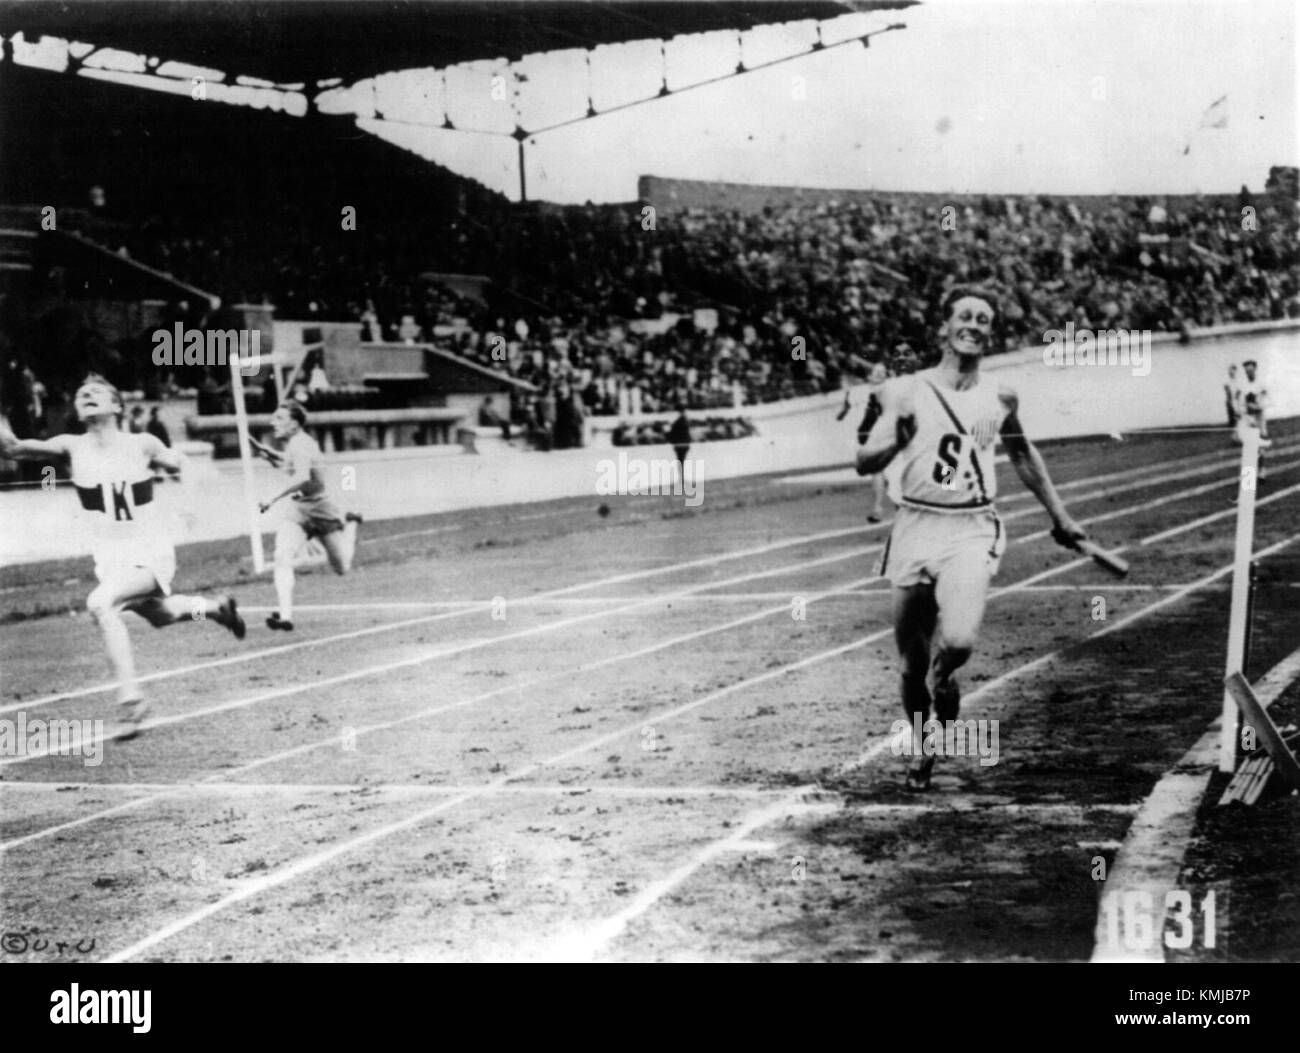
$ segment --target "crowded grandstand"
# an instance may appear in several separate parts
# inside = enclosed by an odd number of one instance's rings
[[[67,230],[231,303],[272,304],[278,318],[360,323],[362,340],[436,345],[536,388],[510,399],[509,420],[543,446],[581,443],[550,403],[571,401],[582,416],[735,408],[841,388],[862,381],[876,362],[899,374],[930,365],[933,306],[952,284],[985,284],[1006,298],[1004,347],[1037,345],[1045,331],[1064,327],[1180,332],[1227,323],[1300,317],[1295,169],[1276,168],[1233,195],[1151,197],[979,196],[741,187],[643,177],[640,199],[620,205],[520,203],[376,140],[339,134],[334,122],[213,107],[11,67],[0,174],[9,226],[38,230],[41,206],[54,205]],[[58,428],[74,383],[90,367],[152,400],[179,390],[227,392],[209,411],[230,410],[228,378],[210,369],[151,369],[147,329],[108,340],[66,303],[44,318],[14,317],[12,299],[4,331],[7,410],[43,429]],[[328,393],[326,375],[305,398],[316,409],[384,405],[379,391]],[[171,304],[169,317],[199,328],[212,323],[207,303],[197,296]],[[336,222],[339,200],[354,206],[362,221],[351,231]],[[128,108],[133,116],[104,135],[104,114]],[[443,275],[483,275],[488,281],[454,289]],[[1242,208],[1255,209],[1257,232],[1242,231]],[[790,355],[794,336],[806,341],[806,355]]]

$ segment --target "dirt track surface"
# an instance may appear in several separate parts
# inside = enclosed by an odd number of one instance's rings
[[[1232,514],[1145,547],[1140,540],[1230,509],[1238,452],[1219,434],[1066,444],[1045,451],[1058,484],[1110,477],[1064,490],[1066,502],[1104,544],[1127,545],[1134,571],[1122,584],[1042,538],[1047,518],[1003,465],[999,504],[1011,536],[976,655],[962,674],[965,718],[999,721],[998,759],[940,757],[931,794],[904,794],[890,730],[899,713],[887,591],[872,569],[888,527],[868,527],[864,487],[786,477],[718,484],[693,511],[672,498],[620,497],[602,519],[594,499],[366,526],[356,573],[342,580],[318,571],[300,579],[295,634],[271,634],[260,622],[275,600],[269,581],[248,581],[235,543],[181,550],[177,590],[230,582],[249,613],[249,638],[239,644],[213,625],[131,626],[154,720],[135,742],[109,742],[95,767],[75,756],[0,759],[0,960],[430,960],[570,958],[606,960],[1087,960],[1100,896],[1091,861],[1113,854],[1141,800],[1219,712],[1230,580]],[[85,614],[54,613],[88,590],[86,561],[5,572],[2,718],[113,718],[97,634]],[[1258,508],[1256,550],[1296,539],[1262,562],[1252,668],[1261,673],[1300,644],[1300,543],[1292,495]],[[1263,500],[1300,484],[1298,429],[1280,428]],[[1285,938],[1254,953],[1270,957],[1298,946]]]

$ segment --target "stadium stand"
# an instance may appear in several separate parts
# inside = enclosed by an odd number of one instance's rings
[[[513,400],[511,422],[562,447],[574,438],[558,433],[550,402],[574,400],[581,416],[664,412],[680,401],[693,411],[718,410],[840,388],[882,360],[896,373],[927,364],[930,315],[943,287],[960,281],[992,286],[1005,297],[1007,344],[1037,343],[1045,330],[1063,326],[1174,331],[1229,322],[1300,316],[1296,211],[1289,172],[1276,169],[1263,193],[1176,199],[951,196],[744,187],[645,178],[636,204],[571,207],[516,203],[325,117],[294,118],[235,110],[11,67],[4,72],[11,101],[0,156],[0,201],[58,206],[63,231],[231,302],[272,303],[279,318],[360,322],[364,339],[436,346],[542,390]],[[170,377],[148,376],[145,331],[109,345],[86,316],[67,321],[67,304],[35,317],[17,317],[9,297],[0,324],[19,364],[39,371],[55,405],[80,371],[92,364],[132,388],[212,387],[213,378],[180,370]],[[318,394],[316,409],[403,408],[363,388]],[[171,304],[172,311],[200,325],[203,309],[197,298]],[[23,260],[24,238],[17,233],[5,241],[6,259]],[[488,276],[482,287],[440,280],[446,274]],[[642,206],[655,207],[655,229],[642,228]],[[356,230],[343,229],[344,207],[356,208]],[[1256,231],[1242,231],[1244,208],[1254,209]],[[229,411],[207,398],[209,412]]]

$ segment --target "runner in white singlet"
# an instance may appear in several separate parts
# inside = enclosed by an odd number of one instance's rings
[[[99,627],[116,680],[123,726],[114,737],[131,738],[142,728],[147,708],[139,688],[128,629],[121,615],[129,610],[159,629],[179,621],[212,621],[229,629],[240,640],[246,629],[233,597],[210,598],[172,594],[171,586],[177,567],[172,539],[158,513],[154,497],[154,468],[179,473],[188,490],[188,461],[148,433],[134,434],[120,430],[122,399],[115,386],[92,373],[75,394],[74,408],[87,429],[83,435],[65,434],[46,440],[18,440],[6,420],[0,417],[0,458],[37,461],[67,460],[84,516],[88,517],[97,586],[88,597],[87,609]]]
[[[1243,364],[1244,378],[1238,381],[1236,391],[1238,414],[1238,436],[1239,442],[1243,428],[1252,428],[1259,431],[1262,445],[1269,445],[1267,420],[1265,412],[1268,405],[1268,393],[1267,388],[1261,379],[1257,377],[1257,363],[1253,360],[1248,360]]]
[[[880,566],[892,583],[895,636],[902,660],[902,700],[909,722],[924,727],[932,701],[938,722],[956,721],[961,697],[953,674],[967,661],[976,642],[990,584],[1005,546],[1005,532],[992,503],[997,495],[993,453],[999,436],[1015,471],[1052,517],[1055,540],[1069,548],[1086,536],[1063,507],[1037,450],[1024,436],[1017,415],[1016,392],[980,378],[979,364],[999,330],[1000,314],[991,294],[958,288],[945,296],[939,333],[944,355],[937,367],[888,382],[883,396],[884,410],[856,457],[859,474],[875,473],[892,464],[899,466],[899,508]],[[924,756],[920,738],[912,743],[907,786],[917,790],[928,789],[934,754]]]
[[[1272,444],[1268,434],[1268,423],[1266,413],[1269,402],[1268,390],[1263,381],[1257,377],[1257,364],[1255,360],[1248,360],[1243,363],[1244,378],[1237,380],[1235,387],[1235,401],[1237,417],[1234,433],[1234,441],[1239,444],[1244,442],[1248,431],[1257,431],[1259,438],[1259,448],[1255,483],[1262,486],[1266,481],[1265,452]],[[1229,499],[1231,503],[1236,504],[1237,496],[1235,490]]]

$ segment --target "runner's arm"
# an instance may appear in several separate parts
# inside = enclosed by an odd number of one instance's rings
[[[166,446],[156,437],[149,434],[141,435],[141,440],[151,468],[160,468],[178,475],[184,484],[188,472],[189,460],[179,451]]]
[[[294,475],[290,484],[268,501],[260,504],[260,510],[264,513],[270,509],[274,504],[283,499],[306,489],[314,484],[314,477],[313,470],[308,464]]]
[[[48,440],[18,439],[6,418],[0,413],[0,458],[12,460],[33,461],[50,460],[68,456],[71,451],[62,435]]]
[[[860,476],[880,473],[907,444],[915,432],[915,419],[910,394],[910,385],[905,387],[901,384],[887,384],[880,394],[880,400],[883,408],[864,444],[858,449],[856,457],[856,470]]]
[[[162,443],[157,437],[147,434],[141,437],[144,449],[152,469],[163,469],[176,475],[181,485],[181,503],[179,511],[188,529],[192,530],[197,517],[197,486],[193,464],[183,453]]]
[[[284,459],[282,454],[278,451],[260,442],[256,439],[250,436],[249,441],[255,455],[263,457],[274,465],[278,466]]]
[[[873,427],[881,415],[882,409],[878,393],[872,391],[868,397],[868,401],[864,416],[858,427],[858,440],[860,446],[865,444]]]
[[[1021,480],[1048,512],[1053,522],[1054,536],[1059,543],[1066,544],[1065,539],[1077,540],[1086,537],[1086,533],[1067,511],[1052,482],[1046,465],[1036,447],[1025,435],[1018,417],[1018,396],[1013,390],[1004,387],[999,390],[999,396],[1007,412],[1001,431],[1003,446],[1014,469]]]

